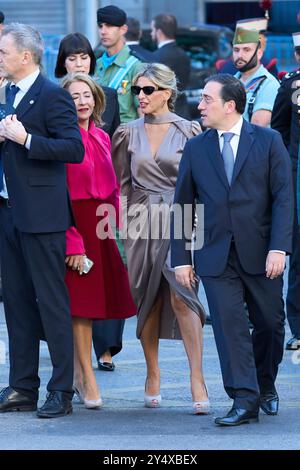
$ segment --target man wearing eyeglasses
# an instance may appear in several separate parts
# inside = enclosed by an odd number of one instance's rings
[[[174,201],[184,211],[184,206],[196,203],[204,205],[204,242],[202,248],[194,251],[194,270],[201,278],[206,292],[220,361],[225,390],[233,402],[232,408],[226,415],[215,420],[216,425],[233,426],[258,421],[259,406],[267,415],[277,415],[279,401],[275,386],[276,377],[283,353],[284,329],[284,310],[282,294],[283,281],[282,276],[285,266],[285,255],[291,253],[293,217],[293,202],[290,158],[279,133],[273,130],[251,124],[242,118],[246,102],[246,94],[242,83],[236,78],[227,74],[218,74],[207,79],[199,106],[204,126],[210,129],[186,143],[180,165]],[[175,268],[177,282],[190,289],[194,279],[191,253],[187,239],[176,239],[172,238],[172,264]],[[188,227],[182,227],[183,222],[174,217],[175,233],[187,233]],[[244,307],[245,300],[248,306],[250,319],[254,326],[252,337],[249,332],[248,320]]]

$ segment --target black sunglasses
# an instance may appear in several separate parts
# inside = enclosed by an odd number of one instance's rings
[[[139,95],[142,90],[144,94],[148,96],[159,90],[163,90],[163,88],[156,88],[153,86],[146,86],[142,87],[138,86],[131,86],[131,90],[132,94],[137,95]]]

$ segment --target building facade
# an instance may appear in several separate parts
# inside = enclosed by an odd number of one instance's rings
[[[125,9],[128,15],[138,18],[143,26],[149,24],[151,20],[156,14],[164,12],[171,12],[177,16],[180,21],[180,25],[189,25],[197,21],[203,22],[205,19],[203,15],[205,2],[204,0],[185,0],[185,2],[179,2],[175,0],[51,0],[51,2],[47,2],[40,0],[1,0],[1,9],[5,14],[7,23],[15,21],[32,24],[46,36],[53,35],[64,35],[70,32],[80,31],[89,37],[90,41],[95,45],[97,41],[97,35],[96,12],[99,7],[113,4]]]

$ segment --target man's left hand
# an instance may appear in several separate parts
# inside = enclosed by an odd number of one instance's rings
[[[266,277],[271,278],[269,279],[274,279],[276,278],[282,274],[285,268],[285,255],[281,253],[273,252],[269,252],[266,261]]]
[[[1,135],[8,139],[21,145],[24,145],[27,135],[27,133],[22,123],[18,120],[16,115],[9,115],[4,119],[2,119],[1,123],[3,127],[3,131],[2,131]]]

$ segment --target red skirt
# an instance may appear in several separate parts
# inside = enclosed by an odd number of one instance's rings
[[[109,238],[102,240],[97,237],[96,231],[96,227],[101,218],[95,214],[100,201],[94,200],[80,200],[76,201],[72,201],[72,206],[78,231],[82,236],[84,243],[87,257],[92,260],[94,264],[88,273],[80,276],[77,271],[68,269],[65,280],[69,292],[71,311],[72,316],[96,320],[111,319],[123,319],[128,318],[136,314],[136,308],[130,290],[127,271],[119,253],[115,240]]]

